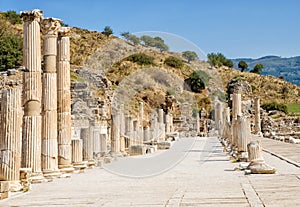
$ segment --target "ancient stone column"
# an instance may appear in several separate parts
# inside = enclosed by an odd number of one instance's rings
[[[242,114],[241,103],[241,94],[234,93],[232,96],[232,117],[233,119],[237,119],[237,116]]]
[[[247,117],[243,116],[239,116],[237,117],[238,131],[238,143],[237,141],[238,150],[240,153],[245,152],[247,152],[247,145],[250,141],[251,132],[249,119]]]
[[[254,100],[254,106],[255,122],[255,134],[257,134],[261,133],[261,125],[260,110],[260,98],[256,97]]]
[[[165,130],[164,117],[164,113],[163,109],[158,109],[158,119],[159,127],[158,140],[160,141],[164,141],[165,139]]]
[[[88,128],[83,128],[81,129],[80,138],[82,139],[83,145],[83,159],[84,161],[88,161],[93,160],[93,143],[91,137],[91,131],[90,127]]]
[[[71,141],[72,145],[72,162],[74,166],[77,164],[81,165],[83,160],[83,156],[82,151],[83,153],[82,143],[82,139],[75,139]]]
[[[16,88],[12,89],[2,90],[1,101],[1,123],[0,128],[1,132],[0,143],[0,180],[10,181],[14,181],[18,182],[20,179],[21,153],[21,138],[20,134],[21,130],[22,115],[21,106],[21,92],[20,88]]]
[[[158,109],[158,122],[161,124],[165,123],[164,122],[164,113],[163,109]]]
[[[217,101],[215,105],[215,119],[216,129],[219,130],[219,133],[222,129],[223,119],[223,103],[222,103],[218,101]]]
[[[61,27],[58,34],[57,49],[57,104],[58,126],[58,167],[63,171],[72,171],[71,156],[71,104],[70,81],[70,37],[69,39],[70,31],[70,27]]]
[[[42,121],[41,112],[41,59],[40,30],[40,22],[43,17],[42,11],[38,10],[20,12],[24,22],[23,27],[24,36],[23,43],[23,64],[25,68],[25,72],[23,74],[23,99],[24,113],[22,131],[22,159],[21,166],[24,168],[32,168],[32,176],[37,178],[42,175],[41,166],[41,126]]]
[[[107,152],[107,134],[100,134],[100,150],[101,156],[104,156]]]
[[[146,142],[150,141],[150,127],[149,126],[145,126],[144,133],[144,141]]]
[[[259,141],[254,141],[250,142],[247,146],[248,150],[249,158],[248,158],[250,162],[262,162],[264,161],[262,153],[262,149],[261,142]]]
[[[199,113],[196,113],[196,132],[198,136],[200,132],[200,120]]]
[[[120,154],[120,115],[117,111],[116,113],[111,115],[111,153],[114,155]]]
[[[138,134],[140,142],[143,143],[144,139],[144,129],[143,125],[144,119],[144,104],[145,103],[141,102],[139,104],[139,127]]]
[[[170,116],[171,115],[167,114],[165,116],[165,131],[166,133],[170,133]]]
[[[56,70],[57,42],[58,30],[61,25],[61,20],[53,18],[45,18],[41,23],[41,30],[44,36],[43,39],[44,68],[43,74],[42,105],[42,168],[44,175],[51,176],[60,175],[58,168],[57,129],[57,77]]]
[[[276,169],[272,167],[265,163],[265,162],[262,155],[262,149],[261,142],[259,141],[252,141],[254,142],[250,142],[247,147],[248,147],[249,159],[250,163],[248,167],[247,168],[254,174],[274,174],[276,171]]]

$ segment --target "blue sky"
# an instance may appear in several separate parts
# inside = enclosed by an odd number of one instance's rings
[[[256,58],[266,55],[278,55],[283,57],[300,56],[300,0],[294,0],[179,0],[64,0],[0,0],[0,11],[14,10],[18,12],[24,10],[29,10],[37,8],[43,10],[45,17],[56,17],[61,19],[67,24],[92,30],[102,31],[105,26],[110,26],[113,30],[116,36],[128,31],[132,33],[146,31],[156,31],[174,34],[182,37],[198,46],[204,53],[217,52],[222,52],[227,58],[248,57]]]

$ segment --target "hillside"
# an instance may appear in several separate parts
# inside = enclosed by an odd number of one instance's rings
[[[226,84],[233,78],[248,81],[251,86],[255,96],[260,96],[263,103],[268,102],[272,100],[283,103],[299,103],[300,88],[297,86],[274,77],[259,75],[221,67],[216,69],[211,67],[209,63],[197,60],[190,63],[183,57],[181,53],[171,52],[162,52],[157,49],[139,44],[135,46],[131,43],[113,36],[107,36],[99,32],[73,27],[71,30],[71,81],[89,82],[91,91],[94,96],[104,99],[110,104],[123,102],[127,108],[133,111],[137,109],[139,101],[145,101],[145,111],[149,111],[156,107],[161,107],[165,103],[166,95],[173,95],[178,103],[190,102],[194,109],[205,107],[208,111],[211,106],[211,100],[213,96],[218,96],[220,99],[225,100]],[[202,71],[205,76],[209,79],[205,89],[198,93],[193,93],[190,87],[186,84],[189,77],[194,71]],[[250,67],[258,62],[264,64],[267,69],[269,66],[266,62],[281,66],[287,60],[274,56],[268,56],[257,60],[247,59]],[[130,55],[143,54],[154,60],[152,64],[140,65],[127,59]],[[180,68],[168,66],[165,62],[168,57],[175,57],[184,64]],[[6,22],[12,32],[22,36],[22,25],[14,25]],[[291,67],[296,70],[299,61],[296,56],[294,59],[289,59]],[[21,81],[21,76],[11,77]],[[9,80],[5,76],[4,80]]]
[[[262,75],[270,75],[276,77],[278,77],[283,76],[286,81],[290,82],[299,86],[300,86],[300,56],[292,57],[288,58],[284,58],[277,56],[267,56],[256,59],[246,58],[240,58],[231,60],[234,62],[235,68],[239,68],[237,66],[239,61],[243,60],[248,64],[249,68],[253,68],[256,64],[260,63],[264,65],[264,69],[263,70]]]

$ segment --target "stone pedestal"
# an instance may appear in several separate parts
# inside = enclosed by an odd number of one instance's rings
[[[60,176],[60,173],[58,169],[57,129],[57,81],[56,66],[57,44],[58,29],[59,29],[61,25],[61,21],[57,19],[51,18],[46,18],[48,19],[43,19],[41,29],[44,36],[43,46],[44,62],[43,78],[42,107],[43,105],[42,112],[42,168],[44,175],[49,177]]]
[[[70,81],[70,28],[68,27],[61,27],[58,32],[57,51],[57,102],[58,124],[58,167],[63,171],[72,171],[71,156],[72,151],[71,148],[71,104]]]
[[[22,132],[22,159],[21,166],[27,168],[31,168],[33,177],[35,176],[37,179],[42,178],[41,163],[41,126],[42,121],[41,112],[41,59],[40,30],[40,22],[43,17],[42,11],[38,10],[33,10],[20,13],[24,21],[23,28],[24,33],[23,46],[23,64],[25,68],[25,72],[23,74],[23,100],[24,112]]]
[[[276,171],[276,169],[266,164],[263,158],[262,153],[262,148],[260,140],[255,142],[250,142],[247,147],[248,147],[249,159],[250,163],[248,167],[247,167],[251,172],[253,174],[274,174]]]
[[[20,88],[15,88],[13,89],[2,90],[1,101],[1,123],[0,128],[1,132],[0,143],[0,180],[9,181],[20,181],[21,151],[21,143],[20,134],[22,117],[21,104],[21,92]]]
[[[196,131],[197,135],[199,135],[200,131],[200,120],[199,113],[196,113],[196,125],[195,123]]]

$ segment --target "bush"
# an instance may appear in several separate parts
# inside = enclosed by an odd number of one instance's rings
[[[169,56],[169,57],[165,59],[164,64],[165,64],[171,67],[176,68],[183,68],[184,64],[179,58],[173,56]]]
[[[126,58],[127,61],[130,61],[136,63],[140,65],[153,65],[154,63],[154,58],[151,57],[143,53],[136,53],[138,54],[134,54]]]
[[[206,85],[207,85],[210,78],[210,76],[206,73],[203,71],[194,71],[194,72],[190,74],[189,78],[185,81],[190,87],[193,92],[201,92],[201,90],[205,89]]]
[[[19,14],[16,13],[16,11],[10,10],[5,13],[4,14],[4,15],[6,19],[7,20],[12,24],[22,24],[22,20]]]
[[[105,26],[104,31],[101,33],[103,34],[107,36],[107,37],[113,34],[113,31],[109,26]]]
[[[0,37],[0,70],[4,70],[16,67],[21,65],[22,63],[22,46],[23,46],[22,42],[22,38],[16,35],[12,34],[6,34],[1,36]]]
[[[266,103],[261,106],[261,107],[267,111],[275,110],[285,112],[283,113],[288,113],[288,109],[286,105],[285,104],[281,104],[276,102],[269,102],[271,103]]]

